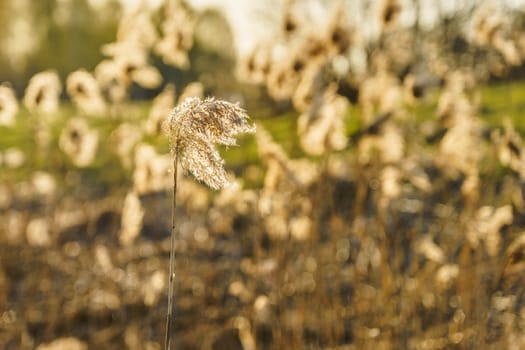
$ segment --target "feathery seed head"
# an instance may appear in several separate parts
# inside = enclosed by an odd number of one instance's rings
[[[68,76],[66,83],[66,89],[68,94],[72,99],[75,104],[83,113],[102,116],[106,109],[106,104],[102,95],[99,84],[95,77],[90,73],[82,69],[75,71]]]
[[[28,110],[32,112],[37,112],[50,114],[54,113],[58,109],[59,101],[59,96],[62,90],[62,86],[57,72],[53,70],[48,70],[35,74],[30,80],[25,92],[23,101]]]
[[[153,100],[152,106],[149,112],[148,120],[145,125],[145,129],[147,134],[153,135],[157,135],[162,131],[162,126],[168,115],[175,105],[175,86],[172,84],[167,84],[162,92],[157,95]]]
[[[59,145],[63,152],[68,155],[76,166],[81,167],[86,167],[92,162],[96,154],[98,146],[99,135],[97,130],[91,129],[85,120],[79,117],[73,117],[68,123],[61,133],[59,139]]]
[[[127,246],[133,243],[140,233],[143,225],[144,210],[139,197],[135,192],[129,192],[126,196],[124,201],[121,220],[121,228],[119,236],[119,240],[122,245]]]
[[[223,161],[214,145],[216,143],[228,146],[236,145],[235,136],[241,133],[254,133],[256,127],[248,124],[249,118],[245,110],[236,104],[211,98],[202,99],[197,97],[187,99],[173,110],[169,116],[164,126],[165,131],[169,137],[172,150],[179,158],[183,168],[189,171],[199,180],[214,189],[220,189],[229,183],[223,165]]]
[[[0,125],[8,126],[12,126],[15,122],[15,116],[18,112],[19,107],[15,92],[9,85],[5,84],[0,84]]]

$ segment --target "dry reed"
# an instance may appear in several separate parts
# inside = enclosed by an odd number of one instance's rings
[[[166,326],[165,349],[170,350],[172,342],[172,324],[175,304],[173,302],[175,271],[176,225],[175,211],[176,207],[177,181],[177,170],[180,161],[183,168],[192,173],[197,180],[201,181],[211,188],[218,189],[225,187],[229,182],[223,166],[223,161],[215,147],[214,143],[230,146],[238,145],[234,137],[241,133],[255,133],[255,127],[248,124],[249,117],[239,105],[211,98],[201,99],[197,97],[191,97],[175,108],[169,116],[164,125],[165,131],[169,139],[173,156],[173,187],[172,220],[168,301],[168,306]]]

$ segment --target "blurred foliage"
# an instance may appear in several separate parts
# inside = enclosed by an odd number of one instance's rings
[[[368,64],[360,77],[350,68],[335,70],[341,47],[327,55],[315,78],[339,85],[337,92],[349,99],[344,107],[332,106],[341,123],[333,124],[345,144],[328,148],[328,133],[314,139],[301,129],[301,115],[321,119],[310,96],[299,96],[310,102],[306,112],[294,105],[294,96],[271,95],[272,84],[239,83],[234,75],[243,62],[235,62],[234,30],[217,10],[200,13],[189,50],[190,69],[169,66],[150,48],[145,52],[147,65],[162,75],[163,83],[142,86],[130,78],[138,67],[124,64],[111,81],[124,76],[125,97],[112,99],[108,111],[83,115],[74,94],[81,95],[82,89],[64,92],[57,111],[46,115],[21,102],[13,127],[0,126],[0,241],[0,305],[4,300],[8,311],[0,317],[10,328],[0,335],[0,349],[25,349],[66,334],[77,336],[95,348],[157,349],[162,337],[166,289],[160,281],[152,299],[153,280],[167,280],[171,185],[168,140],[158,132],[161,119],[152,118],[153,97],[170,82],[172,99],[158,115],[166,116],[191,81],[202,84],[204,94],[242,103],[261,132],[240,138],[238,147],[220,148],[226,167],[244,186],[213,194],[182,176],[177,207],[177,316],[178,348],[241,349],[241,344],[228,345],[247,334],[256,338],[258,348],[395,348],[479,348],[484,340],[487,315],[521,330],[517,308],[523,306],[523,249],[511,248],[525,226],[525,160],[521,138],[503,120],[508,115],[519,133],[525,133],[525,82],[516,80],[525,65],[502,66],[499,52],[466,42],[459,29],[472,12],[468,9],[456,17],[446,18],[434,32],[387,29],[378,41],[360,48]],[[55,68],[63,84],[67,75],[81,67],[91,72],[103,58],[101,46],[123,40],[116,33],[122,10],[116,0],[97,12],[84,0],[5,0],[0,3],[0,19],[7,29],[0,33],[0,82],[11,81],[20,97],[33,73]],[[84,140],[82,133],[97,134],[95,157],[80,166],[61,139]],[[307,70],[290,49],[290,65],[282,67],[280,58],[261,71],[291,73],[299,82]],[[141,217],[137,240],[128,246],[122,239],[127,217]],[[141,208],[129,215],[125,202],[129,191]],[[311,84],[313,97],[328,90],[324,84]],[[163,11],[152,14],[153,25],[160,31]],[[69,129],[73,119],[82,119],[86,128]],[[46,197],[41,175],[54,184]],[[318,141],[323,152],[309,152],[307,145]],[[501,295],[510,298],[508,309],[501,313]],[[2,48],[15,46],[20,39],[17,56]],[[312,122],[308,129],[323,132],[323,125]],[[273,141],[256,138],[266,130]],[[396,6],[384,7],[385,19]],[[507,328],[500,344],[513,333]],[[154,133],[146,125],[156,119]],[[434,43],[435,53],[422,43]],[[151,183],[139,189],[143,177]],[[339,33],[330,32],[335,44]],[[386,70],[385,56],[392,61]],[[512,167],[515,157],[521,168]],[[34,101],[42,100],[42,89]],[[298,83],[289,90],[298,92]]]
[[[37,46],[21,59],[13,63],[8,50],[0,50],[0,82],[9,81],[21,96],[29,80],[34,74],[47,69],[55,69],[63,80],[72,72],[80,68],[92,71],[104,57],[100,50],[101,46],[114,41],[123,10],[117,1],[109,1],[103,10],[97,10],[88,4],[88,0],[45,0],[32,3],[26,7],[30,12],[24,14],[23,19],[12,17],[15,0],[0,1],[0,20],[7,30],[0,32],[0,47],[5,46],[9,36],[20,37],[13,32],[17,28],[14,22],[19,20],[28,21],[32,31],[31,35],[36,37]],[[232,35],[225,20],[218,12],[208,11],[200,15],[194,46],[190,52],[192,66],[187,70],[181,70],[165,64],[157,57],[151,57],[153,63],[161,72],[165,82],[175,82],[177,86],[184,86],[188,83],[198,79],[203,82],[211,92],[215,93],[220,89],[222,96],[236,89],[235,79],[231,79],[235,63],[233,55]],[[147,91],[134,85],[131,92],[131,98],[149,99],[155,96],[160,90]],[[215,39],[211,41],[207,39],[211,30]],[[158,23],[160,14],[156,13],[153,18]],[[216,85],[220,82],[220,88]]]
[[[0,43],[5,44],[7,37],[15,35],[16,26],[13,27],[14,22],[22,20],[30,22],[31,34],[42,38],[32,52],[27,53],[26,62],[14,62],[17,66],[10,62],[7,56],[9,53],[4,50],[0,51],[0,81],[10,81],[20,93],[31,76],[40,71],[52,68],[57,70],[62,78],[82,66],[91,71],[102,58],[100,50],[101,45],[114,40],[118,21],[118,14],[120,10],[116,2],[109,2],[107,11],[96,11],[84,0],[61,1],[57,0],[30,1],[30,5],[25,8],[31,12],[25,14],[23,19],[11,14],[16,1],[0,1],[0,20],[6,30],[0,32]]]

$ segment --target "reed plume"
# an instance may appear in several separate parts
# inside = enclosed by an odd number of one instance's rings
[[[177,183],[177,170],[179,161],[184,169],[190,172],[197,179],[213,189],[221,189],[229,183],[226,172],[223,166],[224,162],[214,144],[220,144],[228,146],[237,145],[235,137],[241,133],[254,133],[256,128],[248,123],[249,117],[244,109],[237,104],[210,98],[202,99],[198,97],[190,97],[172,111],[164,124],[164,129],[169,139],[173,156],[173,187],[172,220],[168,300],[168,308],[166,325],[165,350],[169,350],[171,346],[171,334],[174,306],[173,299],[175,259],[175,218]]]
[[[158,135],[162,131],[162,127],[163,123],[167,116],[174,107],[175,105],[175,93],[176,87],[172,84],[167,84],[161,93],[158,94],[153,100],[151,109],[150,109],[148,118],[145,125],[145,130],[147,134],[154,135]]]
[[[53,70],[48,70],[36,74],[31,78],[25,92],[23,103],[30,112],[35,113],[37,112],[51,115],[57,111],[59,106],[59,96],[62,90],[62,86],[57,72]]]
[[[226,173],[223,167],[223,161],[215,147],[214,143],[230,146],[236,145],[235,136],[240,133],[255,133],[255,127],[248,124],[249,117],[243,109],[236,104],[209,98],[203,100],[199,98],[189,98],[180,105],[174,109],[168,118],[165,128],[170,140],[172,151],[180,161],[183,168],[193,174],[195,178],[215,190],[219,189],[228,184]]]
[[[71,73],[68,77],[66,83],[66,89],[73,102],[81,112],[89,115],[102,116],[106,110],[106,103],[104,99],[98,82],[91,73],[83,69],[79,69]]]
[[[204,95],[204,87],[202,83],[198,81],[194,81],[185,86],[178,99],[178,104],[180,104],[186,100],[188,98],[193,97],[197,97],[202,98]]]
[[[154,52],[161,57],[164,63],[176,67],[183,69],[189,68],[190,64],[188,53],[193,45],[193,37],[196,21],[188,9],[178,0],[166,1],[164,19],[161,25],[162,37],[154,46]]]
[[[85,167],[91,164],[95,157],[98,146],[99,134],[97,130],[91,129],[85,120],[79,117],[72,117],[62,131],[59,138],[59,146],[62,151],[69,156],[74,164],[78,167]]]
[[[14,125],[15,121],[15,117],[18,112],[19,108],[18,103],[15,92],[11,86],[7,84],[0,84],[0,125],[9,127]]]
[[[127,246],[131,245],[141,232],[143,224],[144,211],[139,196],[134,192],[129,192],[125,198],[123,206],[121,220],[121,229],[119,235],[119,240],[122,245]]]

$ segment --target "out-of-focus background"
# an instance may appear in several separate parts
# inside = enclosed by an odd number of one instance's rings
[[[265,1],[215,0],[5,0],[0,2],[0,289],[0,349],[162,349],[167,303],[171,215],[172,157],[162,125],[173,108],[190,97],[215,97],[241,105],[258,129],[254,135],[241,135],[238,147],[218,147],[232,185],[215,192],[182,170],[179,181],[175,214],[177,234],[174,339],[176,349],[524,349],[525,245],[525,153],[522,136],[525,130],[525,0],[488,1],[422,0],[273,0]]]

